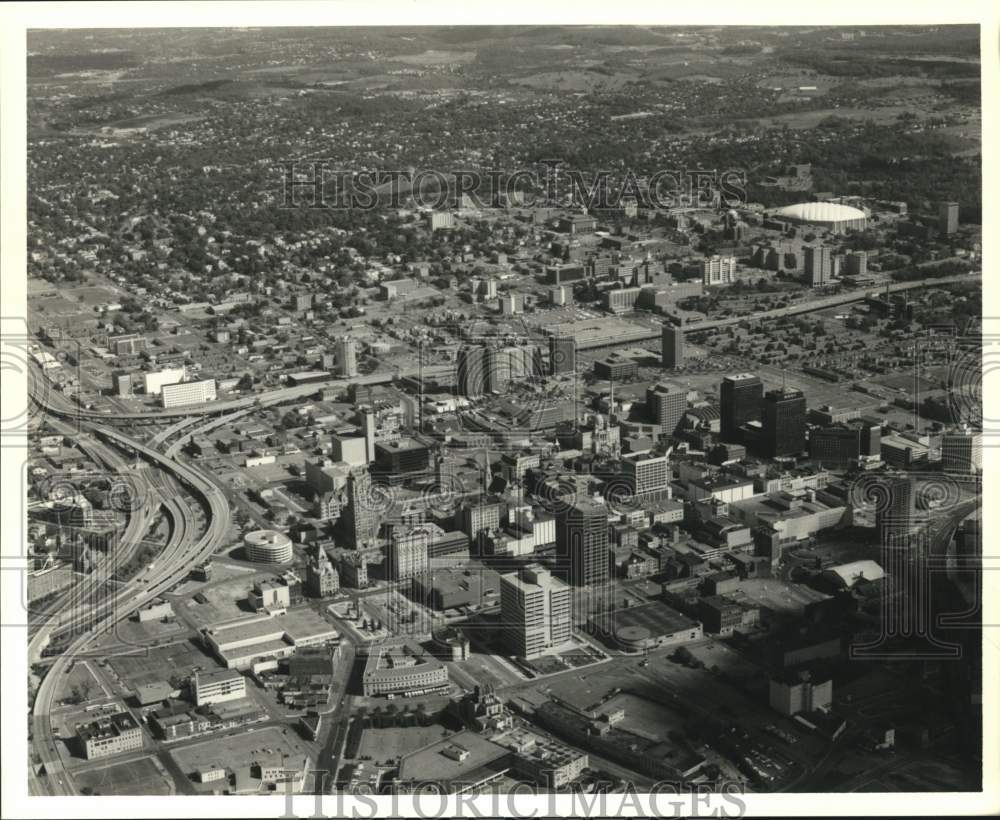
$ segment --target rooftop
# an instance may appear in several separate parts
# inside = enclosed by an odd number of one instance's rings
[[[848,206],[826,202],[812,202],[790,205],[778,209],[773,213],[777,217],[782,217],[799,220],[805,222],[814,222],[818,223],[847,221],[866,218],[864,211]]]
[[[420,782],[448,782],[470,777],[476,770],[492,764],[499,770],[506,768],[502,761],[509,753],[507,749],[471,731],[463,731],[433,743],[403,757],[400,762],[398,778],[403,781]]]

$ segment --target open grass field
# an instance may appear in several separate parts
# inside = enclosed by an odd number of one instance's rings
[[[68,300],[89,308],[99,304],[118,301],[120,297],[116,292],[108,288],[100,287],[87,287],[85,286],[63,291],[62,295]]]
[[[74,315],[81,312],[80,305],[61,294],[32,297],[30,308],[31,312],[44,316],[63,315]]]
[[[97,678],[91,669],[89,664],[84,662],[77,662],[69,673],[64,675],[60,690],[60,696],[64,698],[69,697],[75,689],[86,695],[84,702],[96,701],[102,699],[106,695]]]

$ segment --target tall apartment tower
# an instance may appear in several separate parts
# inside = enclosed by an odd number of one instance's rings
[[[938,206],[938,228],[940,233],[947,234],[951,234],[957,231],[959,224],[959,204],[956,202],[941,202]]]
[[[351,337],[346,336],[339,338],[336,344],[336,360],[338,375],[345,378],[351,378],[358,376],[358,365],[357,361],[358,345],[357,340]]]
[[[606,506],[588,498],[583,498],[561,513],[557,520],[557,556],[569,562],[569,583],[574,586],[600,586],[608,583],[610,561],[608,531],[608,510]]]
[[[762,410],[762,454],[770,458],[797,455],[805,449],[806,413],[806,397],[798,390],[784,388],[769,391],[765,394]]]
[[[687,408],[687,392],[680,386],[663,382],[657,384],[653,387],[647,389],[646,400],[648,413],[653,423],[660,425],[662,433],[672,435],[676,430]]]
[[[845,262],[845,271],[848,276],[863,276],[867,275],[868,253],[863,250],[859,250],[847,254]]]
[[[543,655],[552,648],[565,643],[570,639],[572,630],[571,602],[572,590],[568,585],[551,575],[549,571],[538,564],[529,564],[517,572],[501,576],[500,589],[503,638],[510,652],[515,656],[531,659]]]
[[[740,427],[747,422],[759,419],[763,400],[763,384],[757,376],[748,373],[725,376],[720,387],[720,437],[723,442],[740,443]]]
[[[708,287],[718,285],[732,284],[735,280],[736,274],[736,258],[732,256],[722,256],[716,255],[702,260],[700,264],[703,286]]]
[[[549,341],[550,373],[556,375],[576,372],[576,342],[574,338],[568,337],[550,336]]]
[[[804,266],[806,278],[809,284],[814,287],[825,285],[830,281],[832,274],[832,260],[831,249],[827,246],[806,246],[804,250]]]
[[[663,325],[661,338],[662,348],[662,367],[670,369],[675,369],[681,366],[684,356],[684,333],[682,328],[667,323]]]

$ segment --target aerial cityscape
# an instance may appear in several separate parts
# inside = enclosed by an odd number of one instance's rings
[[[982,556],[982,168],[979,26],[619,26],[431,27],[34,30],[27,37],[27,317],[19,344],[30,392],[21,552],[28,556],[28,792],[33,795],[109,796],[476,793],[614,794],[664,785],[722,793],[977,792],[983,789]]]

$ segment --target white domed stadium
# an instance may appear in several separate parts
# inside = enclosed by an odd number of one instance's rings
[[[248,560],[257,563],[289,563],[293,557],[292,541],[288,536],[280,532],[272,530],[256,530],[245,534],[244,539],[245,552]]]
[[[842,233],[848,230],[864,230],[867,224],[867,214],[858,208],[829,202],[810,202],[786,206],[776,210],[773,214],[773,219],[799,224],[811,224],[821,226],[835,233]]]

